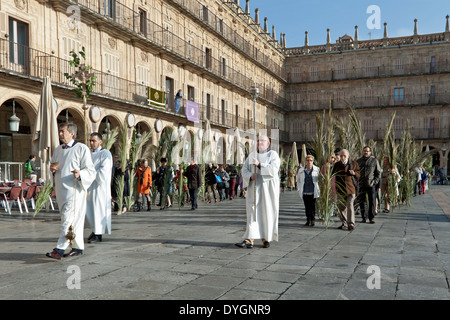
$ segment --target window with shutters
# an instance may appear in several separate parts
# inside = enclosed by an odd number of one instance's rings
[[[344,63],[340,63],[342,64],[337,64],[336,69],[336,77],[340,79],[345,78],[346,72],[346,67]]]
[[[148,67],[138,65],[136,68],[136,80],[139,85],[137,87],[137,93],[139,96],[146,97],[147,95],[147,90],[150,85],[150,71]]]
[[[209,69],[213,68],[212,67],[212,49],[210,48],[205,47],[205,53],[204,51],[205,57],[205,67]]]
[[[315,81],[319,79],[319,77],[318,66],[311,66],[309,70],[310,80],[311,81]]]
[[[104,90],[105,94],[109,95],[113,97],[119,97],[119,57],[105,52],[105,73],[106,73],[105,77]]]
[[[228,62],[226,58],[222,58],[221,61],[221,74],[223,77],[227,77],[227,73],[228,69],[227,71]]]
[[[61,51],[62,55],[61,68],[61,73],[63,74],[65,73],[72,74],[76,71],[73,67],[72,68],[68,62],[68,61],[72,60],[71,52],[72,50],[76,52],[78,55],[78,52],[82,50],[82,48],[81,43],[77,40],[64,36],[63,35],[61,42],[61,47],[62,45]],[[60,78],[62,79],[64,83],[68,84],[72,83],[64,77],[65,78]]]
[[[374,62],[372,61],[366,61],[365,66],[365,75],[368,76],[374,76],[376,68],[375,69]]]

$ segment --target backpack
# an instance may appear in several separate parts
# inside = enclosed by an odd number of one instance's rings
[[[426,181],[427,179],[427,174],[424,170],[423,173],[421,175],[421,179],[422,181]]]
[[[33,173],[33,172],[30,161],[26,161],[28,162],[25,162],[24,166],[25,174],[28,175]]]

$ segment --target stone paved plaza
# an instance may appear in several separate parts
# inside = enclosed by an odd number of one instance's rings
[[[450,247],[450,186],[433,186],[427,194],[414,197],[411,206],[398,208],[388,214],[378,214],[375,224],[362,224],[358,216],[355,230],[350,232],[336,229],[340,224],[337,218],[327,229],[320,222],[314,227],[305,227],[304,207],[296,192],[281,193],[280,204],[279,242],[273,242],[269,248],[263,248],[258,241],[253,249],[239,249],[233,244],[241,241],[245,226],[245,199],[238,199],[211,204],[199,203],[199,209],[193,212],[187,208],[171,208],[162,212],[155,205],[151,212],[130,212],[123,216],[113,215],[111,235],[104,235],[102,243],[86,244],[84,255],[57,261],[44,256],[56,245],[60,223],[58,212],[41,212],[34,219],[31,213],[22,215],[16,210],[11,217],[2,211],[0,215],[0,299],[128,300],[146,299],[153,300],[322,300],[384,300],[407,299],[422,300],[449,299]],[[91,230],[85,229],[85,238]]]

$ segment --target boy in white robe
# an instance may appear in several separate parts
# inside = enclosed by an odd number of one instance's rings
[[[96,172],[96,176],[94,181],[89,188],[89,197],[87,201],[86,219],[93,231],[92,232],[88,239],[88,243],[102,242],[102,236],[104,233],[111,234],[111,193],[112,161],[112,156],[110,151],[101,147],[102,142],[102,138],[100,134],[96,132],[90,135],[90,143],[92,159]]]
[[[56,197],[61,216],[61,223],[60,236],[58,240],[57,245],[52,252],[46,254],[49,258],[59,259],[64,256],[75,256],[81,254],[84,249],[84,242],[83,235],[86,210],[86,192],[95,178],[95,170],[91,156],[90,151],[86,145],[74,141],[77,131],[76,125],[72,123],[62,123],[59,127],[59,138],[63,144],[57,147],[51,159],[50,171],[54,173],[54,184]],[[65,238],[71,225],[76,238],[71,241]],[[69,254],[64,255],[64,251],[71,245],[72,249]]]
[[[270,247],[270,241],[278,241],[279,200],[280,189],[280,185],[278,173],[280,168],[280,159],[276,151],[269,150],[270,141],[267,136],[261,135],[258,140],[258,152],[256,156],[252,152],[248,157],[243,165],[242,172],[243,183],[244,187],[248,187],[246,201],[247,227],[244,236],[244,242],[234,244],[242,248],[253,248],[254,239],[262,239],[264,249]],[[255,185],[256,187],[256,211],[254,205]],[[256,166],[256,173],[254,173],[254,166]]]

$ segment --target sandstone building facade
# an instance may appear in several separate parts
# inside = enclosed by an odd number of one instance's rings
[[[227,145],[226,129],[239,128],[245,135],[251,131],[255,119],[257,129],[278,130],[281,147],[289,148],[294,140],[299,144],[309,142],[314,133],[315,113],[328,107],[330,97],[337,112],[350,102],[358,109],[367,138],[378,139],[391,110],[398,110],[397,130],[401,130],[409,118],[416,137],[433,147],[445,149],[448,138],[449,52],[450,40],[447,20],[446,32],[429,35],[415,35],[403,38],[386,38],[375,41],[358,41],[357,37],[343,36],[338,43],[319,46],[286,48],[284,33],[277,37],[274,26],[269,30],[267,18],[260,22],[258,8],[250,13],[250,0],[241,5],[237,0],[0,0],[0,162],[22,162],[35,150],[32,141],[43,78],[50,77],[59,121],[72,120],[82,129],[86,121],[89,130],[102,132],[107,128],[127,126],[130,131],[136,128],[141,132],[153,130],[152,143],[156,145],[165,127],[186,128],[192,137],[209,120],[213,128],[223,135],[215,137]],[[72,92],[73,86],[63,74],[75,71],[69,64],[71,50],[79,51],[84,47],[97,83],[84,111],[82,101]],[[150,88],[165,94],[165,105],[161,107],[150,105],[147,100]],[[188,101],[198,106],[199,122],[190,121],[185,113]],[[19,132],[8,131],[8,120],[14,112],[20,119]],[[256,84],[259,89],[255,114],[251,88]],[[175,95],[181,88],[183,95],[180,110],[176,111]],[[84,141],[84,132],[79,130],[78,140]],[[446,152],[439,158],[446,163]]]

